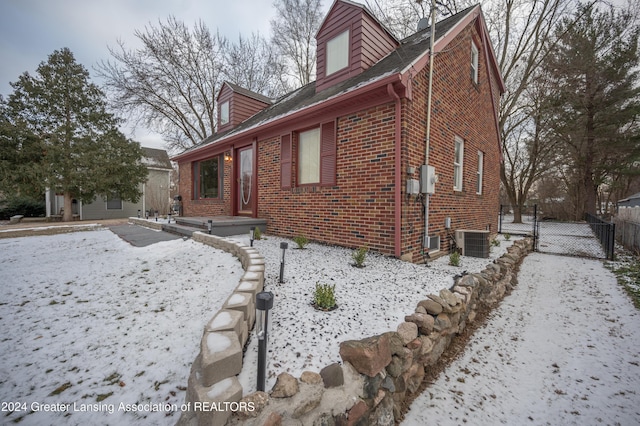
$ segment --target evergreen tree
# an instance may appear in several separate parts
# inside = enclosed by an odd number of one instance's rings
[[[118,120],[108,112],[104,93],[89,81],[89,73],[84,67],[76,62],[72,53],[68,48],[52,52],[47,61],[40,64],[34,77],[25,72],[17,81],[11,84],[14,90],[2,109],[2,173],[14,173],[13,179],[2,179],[3,183],[17,181],[41,190],[45,186],[65,195],[63,221],[71,220],[73,198],[89,204],[98,196],[117,196],[124,200],[136,202],[142,196],[139,186],[146,178],[148,169],[141,163],[142,151],[139,145],[127,139],[118,129]]]
[[[634,163],[640,160],[640,139],[635,121],[640,117],[640,89],[638,85],[638,43],[640,30],[631,13],[617,12],[613,8],[602,12],[591,6],[582,5],[576,11],[577,20],[566,19],[558,26],[557,33],[559,41],[549,58],[547,66],[555,89],[550,99],[550,114],[554,135],[563,145],[562,175],[569,178],[569,189],[575,189],[573,199],[577,219],[582,219],[584,213],[596,214],[598,188],[606,182],[613,174],[638,172]]]

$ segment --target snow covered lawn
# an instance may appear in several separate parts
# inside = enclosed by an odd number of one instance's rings
[[[413,313],[418,302],[426,298],[429,293],[438,294],[441,289],[452,287],[454,276],[463,272],[480,272],[495,258],[501,256],[512,243],[499,236],[500,246],[492,247],[490,259],[461,257],[461,267],[449,266],[449,256],[444,256],[432,262],[427,267],[372,253],[367,256],[364,269],[352,266],[352,249],[310,243],[305,249],[296,249],[297,245],[290,240],[269,236],[266,239],[254,241],[254,247],[266,258],[265,291],[274,292],[274,304],[271,314],[271,329],[268,348],[268,373],[266,389],[271,389],[279,373],[288,372],[296,377],[306,370],[317,372],[331,363],[340,362],[339,343],[348,340],[358,340],[390,331],[395,331],[406,315]],[[244,367],[239,377],[245,395],[256,390],[257,339],[251,338],[244,359]],[[334,285],[338,308],[330,312],[317,311],[311,304],[316,283]],[[279,284],[280,242],[289,242],[285,257],[285,284]],[[248,245],[250,240],[244,236],[231,237]]]
[[[99,230],[47,236],[0,239],[0,400],[3,404],[0,423],[5,424],[22,418],[20,425],[64,424],[175,424],[180,414],[162,410],[163,404],[183,404],[190,366],[198,353],[203,327],[233,290],[242,274],[240,263],[232,255],[192,241],[174,240],[140,248],[129,245],[108,230]],[[132,404],[128,408],[141,410],[124,412],[119,409],[121,404]],[[44,412],[46,408],[60,409],[60,412]],[[49,407],[42,404],[58,404]]]
[[[518,284],[513,291],[491,315],[485,327],[477,331],[462,355],[430,386],[413,403],[402,425],[410,426],[428,424],[447,425],[544,424],[559,425],[578,424],[637,425],[640,418],[640,315],[611,272],[605,269],[601,261],[534,253],[525,258],[518,274]]]

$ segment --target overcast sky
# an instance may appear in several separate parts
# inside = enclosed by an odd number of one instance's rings
[[[0,92],[5,98],[13,91],[9,83],[17,81],[19,76],[26,71],[33,75],[38,65],[47,59],[52,52],[67,46],[73,53],[77,62],[83,65],[90,72],[93,83],[102,84],[95,77],[94,67],[97,62],[110,59],[108,46],[116,46],[119,38],[131,47],[138,47],[137,40],[134,35],[135,30],[144,30],[145,25],[154,24],[172,15],[183,21],[191,28],[200,18],[212,32],[218,30],[229,39],[236,40],[239,34],[247,36],[256,31],[267,38],[270,34],[270,20],[275,17],[275,10],[272,5],[273,0],[29,0],[0,0]],[[144,146],[162,148],[162,142],[158,136],[139,129],[134,138]],[[323,14],[327,12],[334,0],[323,0]]]

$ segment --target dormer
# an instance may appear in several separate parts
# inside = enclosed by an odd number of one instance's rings
[[[217,100],[218,106],[218,132],[223,132],[231,129],[263,109],[271,105],[272,101],[268,98],[262,95],[228,82],[224,82],[218,94]]]
[[[399,44],[398,40],[362,5],[346,0],[336,0],[325,18],[316,36],[317,48],[316,81],[316,92],[320,91],[361,73],[397,48]]]

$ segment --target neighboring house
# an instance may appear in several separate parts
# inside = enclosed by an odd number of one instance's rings
[[[142,198],[136,203],[129,202],[116,198],[105,198],[100,197],[90,204],[84,204],[73,199],[73,215],[80,220],[113,219],[137,216],[139,209],[142,216],[147,211],[153,211],[158,210],[161,215],[167,214],[171,205],[170,192],[170,177],[173,169],[167,153],[165,150],[142,147],[143,153],[142,163],[147,166],[148,172],[147,182],[141,184]],[[63,195],[47,191],[46,196],[47,218],[60,219],[64,202]]]
[[[617,202],[618,208],[640,207],[640,193],[638,193],[630,196],[624,199],[622,199]]]
[[[427,157],[426,138],[429,67],[430,27],[399,42],[363,5],[344,0],[335,1],[317,33],[317,80],[275,101],[229,84],[223,85],[218,96],[219,120],[217,133],[173,158],[180,166],[179,192],[182,197],[185,216],[235,215],[267,219],[267,233],[291,237],[302,234],[312,240],[350,247],[364,247],[415,262],[423,261],[426,253],[448,250],[454,231],[464,229],[497,232],[499,201],[499,173],[501,157],[498,124],[499,99],[505,90],[480,7],[471,7],[436,24],[430,142]],[[420,171],[428,171],[421,182]]]

